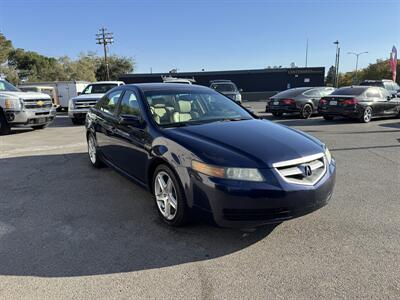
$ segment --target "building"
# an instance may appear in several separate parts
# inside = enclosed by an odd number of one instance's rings
[[[137,83],[162,82],[162,76],[166,76],[170,75],[174,77],[183,78],[191,78],[195,80],[197,84],[209,86],[211,80],[224,79],[233,81],[239,88],[243,90],[242,95],[244,101],[248,101],[265,100],[277,92],[295,87],[314,86],[324,86],[325,67],[314,67],[312,68],[274,68],[246,70],[216,71],[189,72],[175,73],[163,73],[127,74],[118,78],[126,83]]]

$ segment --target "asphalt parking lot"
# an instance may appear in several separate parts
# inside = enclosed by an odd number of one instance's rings
[[[97,170],[91,167],[87,157],[83,126],[73,126],[65,115],[59,116],[51,127],[39,131],[19,130],[8,136],[0,136],[0,299],[23,298],[27,299],[62,298],[89,299],[109,298],[218,299],[263,299],[280,298],[295,299],[338,298],[400,298],[400,119],[381,119],[365,124],[345,120],[325,121],[318,116],[305,121],[292,117],[273,119],[270,115],[260,114],[273,121],[305,131],[323,140],[329,147],[337,162],[337,183],[333,197],[327,206],[309,215],[274,226],[262,227],[253,232],[217,228],[202,224],[194,224],[184,228],[169,228],[159,221],[151,196],[144,190],[108,168]],[[249,103],[258,114],[264,110],[264,103]]]

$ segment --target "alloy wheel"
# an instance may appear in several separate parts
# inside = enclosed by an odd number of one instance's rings
[[[369,122],[372,118],[372,111],[370,107],[368,107],[364,110],[363,119],[365,123]]]
[[[92,135],[90,135],[88,139],[88,151],[89,157],[92,163],[92,164],[96,164],[96,148],[94,139]]]
[[[177,194],[175,186],[170,176],[164,171],[160,171],[157,175],[155,179],[154,186],[154,194],[156,198],[157,207],[163,216],[168,220],[173,220],[177,213],[178,202],[177,199]]]
[[[306,104],[303,108],[302,113],[302,117],[306,119],[310,118],[312,114],[312,107],[310,105]]]

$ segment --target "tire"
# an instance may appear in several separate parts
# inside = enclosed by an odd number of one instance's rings
[[[160,164],[155,170],[152,181],[152,192],[158,213],[163,221],[170,226],[178,227],[186,224],[189,216],[189,209],[186,202],[185,194],[179,179],[172,170],[171,168],[164,164]]]
[[[323,118],[328,121],[330,121],[334,119],[334,117],[333,116],[323,115]]]
[[[35,130],[40,130],[45,128],[46,126],[47,128],[47,124],[43,125],[32,126],[32,128]]]
[[[371,121],[372,117],[372,108],[368,106],[364,109],[362,116],[359,119],[360,122],[363,123],[367,123]]]
[[[72,123],[75,125],[83,125],[84,123],[84,119],[71,118]]]
[[[308,104],[305,104],[302,108],[300,112],[300,115],[302,119],[308,119],[312,116],[313,112],[313,108],[312,105],[307,103]]]
[[[0,108],[0,135],[6,135],[11,133],[11,128],[2,110]]]
[[[97,143],[95,138],[93,134],[90,133],[87,138],[88,147],[88,151],[89,159],[93,167],[97,168],[101,168],[105,165],[104,164],[99,155],[97,147]]]
[[[283,113],[281,112],[272,112],[272,115],[275,117],[282,117],[283,115]]]

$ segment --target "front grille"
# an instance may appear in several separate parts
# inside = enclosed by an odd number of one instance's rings
[[[51,108],[52,106],[52,101],[49,99],[23,99],[25,109],[36,109],[47,108]]]
[[[281,177],[286,181],[292,183],[306,185],[313,185],[319,181],[325,173],[327,168],[326,163],[325,155],[322,153],[313,155],[301,158],[283,162],[273,164],[273,166]]]
[[[74,102],[74,107],[77,109],[88,109],[96,105],[97,104],[97,100],[93,99],[89,100],[78,100]]]

